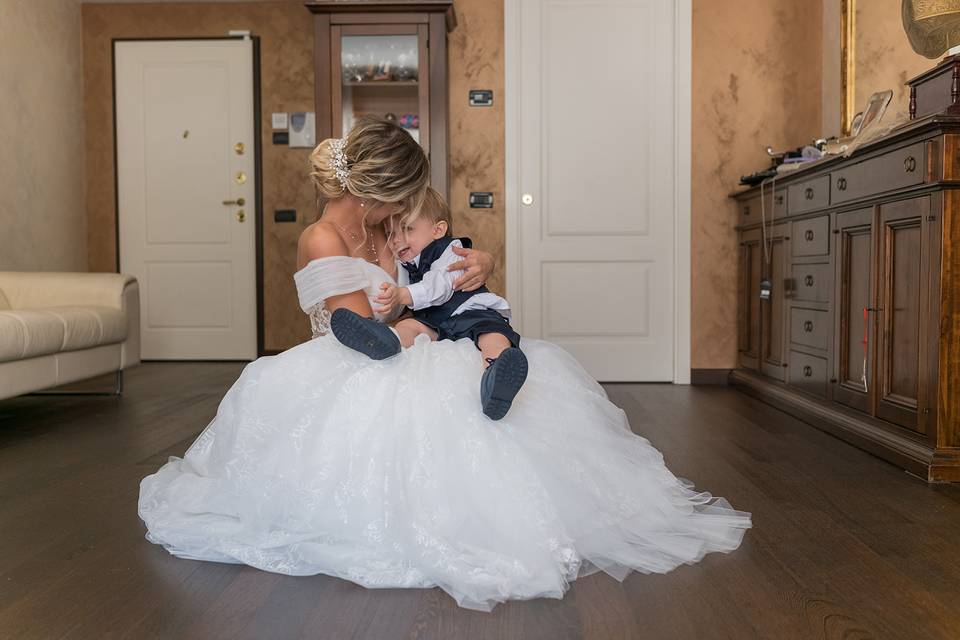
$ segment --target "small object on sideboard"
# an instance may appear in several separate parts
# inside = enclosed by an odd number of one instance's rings
[[[910,119],[920,118],[930,114],[941,113],[956,115],[960,114],[960,55],[947,56],[937,65],[931,69],[909,80],[905,83],[910,87],[909,110]]]

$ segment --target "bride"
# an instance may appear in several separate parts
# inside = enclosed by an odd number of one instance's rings
[[[471,341],[419,341],[392,359],[375,361],[340,344],[328,331],[330,311],[344,307],[370,317],[380,283],[404,280],[389,252],[382,223],[388,216],[420,206],[430,168],[422,149],[405,131],[386,121],[364,118],[341,140],[324,140],[311,155],[312,177],[325,204],[323,216],[301,235],[296,283],[301,306],[309,315],[314,338],[282,353],[252,361],[222,399],[215,417],[181,459],[175,457],[141,482],[138,509],[150,540],[182,558],[246,564],[287,575],[328,574],[369,587],[441,587],[463,607],[488,611],[500,601],[546,597],[561,598],[573,579],[601,570],[621,581],[630,571],[663,573],[700,560],[706,553],[736,550],[751,523],[750,514],[670,473],[660,452],[646,439],[631,432],[625,414],[567,352],[549,342],[523,338],[530,373],[507,418],[495,423],[480,413],[480,355]],[[475,251],[453,268],[467,268],[464,288],[477,288],[491,271],[490,255]]]

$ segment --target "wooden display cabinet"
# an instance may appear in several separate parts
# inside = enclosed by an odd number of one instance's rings
[[[776,181],[786,200],[756,187],[738,192],[740,257],[739,264],[738,367],[730,377],[736,385],[931,482],[960,481],[960,311],[960,207],[960,116],[932,115],[912,121],[858,149],[851,157],[835,157],[812,163]],[[760,281],[772,281],[771,297],[760,299]]]
[[[316,140],[343,136],[360,115],[373,114],[391,118],[406,129],[423,147],[431,160],[431,185],[448,198],[448,148],[447,63],[446,34],[456,26],[452,0],[430,0],[414,2],[367,0],[324,0],[305,3],[314,16],[315,32]]]

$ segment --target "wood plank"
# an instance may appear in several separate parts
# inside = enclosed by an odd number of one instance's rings
[[[754,523],[737,552],[710,556],[666,574],[631,574],[621,583],[602,573],[575,580],[565,598],[506,603],[487,613],[461,609],[440,589],[369,589],[328,576],[291,577],[243,566],[178,559],[143,539],[144,528],[135,515],[139,480],[172,455],[181,455],[214,414],[223,394],[243,368],[237,363],[147,363],[129,372],[124,397],[20,397],[0,404],[0,637],[35,638],[135,637],[140,638],[514,638],[795,638],[886,637],[935,639],[960,637],[960,565],[952,561],[960,552],[960,486],[928,486],[887,463],[731,388],[606,384],[609,397],[627,412],[633,429],[661,451],[670,470],[753,514]]]

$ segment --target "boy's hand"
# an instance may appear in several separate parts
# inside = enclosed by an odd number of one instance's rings
[[[380,285],[381,292],[374,300],[377,304],[382,306],[376,310],[380,313],[388,313],[394,309],[397,305],[402,305],[406,306],[412,304],[412,297],[406,287],[401,287],[385,282]]]

